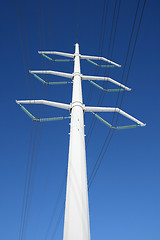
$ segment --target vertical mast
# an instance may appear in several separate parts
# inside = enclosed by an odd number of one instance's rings
[[[84,130],[83,106],[82,97],[81,76],[80,67],[79,44],[76,43],[75,46],[74,70],[73,85],[73,90],[72,101],[71,114],[70,137],[69,151],[68,168],[67,182],[66,197],[65,211],[64,230],[63,240],[90,240],[90,229],[89,218],[88,195],[87,179],[86,162]]]

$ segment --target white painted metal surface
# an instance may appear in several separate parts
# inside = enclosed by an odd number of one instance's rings
[[[71,78],[72,80],[73,74],[66,73],[62,72],[52,71],[52,70],[38,71],[31,71],[31,70],[28,72],[33,73],[44,74],[48,74],[55,75],[67,78]]]
[[[85,142],[84,133],[83,105],[82,96],[81,79],[80,70],[80,65],[79,46],[77,43],[75,46],[75,53],[74,72],[73,85],[72,106],[71,115],[70,138],[69,150],[68,169],[67,181],[66,198],[65,210],[64,231],[63,240],[90,240],[90,228],[89,217],[88,194],[87,178],[86,163]]]
[[[46,105],[50,106],[64,109],[69,110],[71,109],[69,108],[71,108],[69,104],[60,103],[51,101],[43,100],[19,100],[15,102],[18,104],[39,104]]]
[[[67,57],[74,58],[74,54],[60,52],[54,51],[38,51],[39,54],[50,54],[62,56]]]

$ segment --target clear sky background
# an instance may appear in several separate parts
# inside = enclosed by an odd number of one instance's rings
[[[23,1],[23,10],[20,0],[15,1],[1,1],[0,28],[1,53],[0,62],[1,69],[0,106],[1,115],[0,154],[0,239],[7,240],[50,240],[63,238],[63,224],[66,174],[69,142],[69,120],[36,124],[25,114],[15,102],[16,99],[44,99],[67,103],[71,103],[72,85],[66,85],[45,87],[28,73],[28,69],[37,70],[46,69],[73,73],[73,62],[54,63],[44,59],[38,54],[37,50],[55,50],[73,53],[76,40],[80,45],[80,53],[91,55],[101,55],[122,65],[122,68],[104,69],[98,69],[85,60],[81,61],[81,69],[83,74],[104,76],[108,75],[116,80],[121,81],[138,0],[121,0],[116,32],[115,30],[119,1],[88,0],[74,1],[36,1]],[[159,106],[160,72],[160,62],[159,58],[160,48],[159,16],[160,0],[147,0],[142,20],[131,67],[126,85],[132,88],[132,92],[125,92],[121,108],[125,111],[147,124],[146,127],[119,131],[115,132],[91,186],[89,192],[91,235],[92,240],[102,239],[115,240],[160,240],[160,136],[159,128],[160,110]],[[104,144],[107,146],[106,137],[110,130],[103,123],[96,121],[91,135],[89,130],[93,120],[92,114],[85,113],[86,150],[88,171],[88,180]],[[84,104],[96,106],[101,96],[100,106],[115,106],[118,93],[103,93],[88,82],[83,82]],[[69,116],[68,112],[49,107],[35,106],[27,108],[37,117]],[[141,0],[139,7],[129,55],[123,80],[123,84],[126,79],[144,1]],[[120,117],[117,125],[132,124],[129,120]],[[48,81],[61,81],[60,77],[52,76],[43,76]],[[101,115],[108,121],[112,121],[113,114],[106,113]],[[26,182],[27,166],[28,164],[28,177]],[[109,2],[108,13],[105,8]],[[27,187],[24,196],[25,182]],[[112,45],[114,50],[111,55]],[[112,84],[107,87],[114,87]]]

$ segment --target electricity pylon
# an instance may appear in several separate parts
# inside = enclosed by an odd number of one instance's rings
[[[80,63],[80,59],[86,59],[90,62],[101,67],[112,66],[120,67],[120,65],[103,57],[99,57],[82,55],[79,52],[79,44],[75,43],[75,53],[73,54],[51,51],[41,51],[40,54],[52,61],[53,59],[47,56],[46,54],[54,54],[70,58],[74,60],[74,70],[73,74],[53,71],[30,71],[35,77],[45,84],[58,84],[58,82],[46,82],[36,74],[51,74],[71,79],[73,84],[72,104],[67,104],[43,100],[26,100],[16,101],[27,114],[35,121],[46,121],[59,120],[70,117],[44,118],[36,118],[23,106],[20,104],[42,104],[64,109],[69,110],[71,115],[70,132],[70,137],[69,152],[68,163],[67,186],[66,193],[65,212],[64,227],[63,240],[90,240],[90,230],[89,215],[88,196],[87,176],[86,165],[86,159],[84,127],[84,112],[92,112],[99,119],[111,128],[118,129],[122,129],[140,126],[145,126],[145,124],[118,108],[110,107],[91,107],[83,105],[82,94],[82,89],[81,84],[82,80],[88,80],[97,87],[103,90],[101,86],[91,80],[100,81],[108,81],[117,85],[121,88],[119,89],[109,89],[105,91],[118,91],[125,90],[130,91],[131,89],[116,81],[108,77],[90,76],[81,75]],[[118,112],[136,123],[135,125],[115,127],[110,124],[94,112]],[[91,60],[102,60],[107,62],[111,65],[99,65]],[[71,82],[59,82],[59,84],[66,84]]]

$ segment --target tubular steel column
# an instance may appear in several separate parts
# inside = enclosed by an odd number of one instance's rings
[[[90,240],[90,229],[89,218],[88,195],[87,177],[86,164],[85,141],[84,134],[84,118],[82,96],[81,78],[80,65],[79,46],[77,43],[75,46],[75,53],[73,85],[73,90],[71,110],[71,115],[70,138],[69,150],[68,169],[67,183],[66,198],[65,210],[64,231],[63,240]]]

